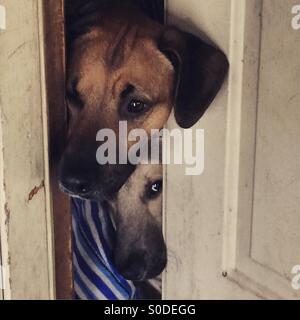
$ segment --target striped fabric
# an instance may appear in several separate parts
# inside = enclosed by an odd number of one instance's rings
[[[114,235],[114,228],[108,212],[106,212],[98,203],[90,201],[72,198],[71,202],[72,206],[72,222],[73,252],[73,269],[74,289],[75,299],[84,300],[131,300],[136,299],[136,290],[132,282],[125,280],[117,271],[112,264],[112,246]]]

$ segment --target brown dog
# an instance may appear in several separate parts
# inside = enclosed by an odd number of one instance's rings
[[[144,128],[149,134],[151,129],[161,129],[166,122],[174,105],[176,120],[181,127],[188,128],[197,122],[214,98],[221,86],[228,68],[227,59],[221,51],[205,43],[193,35],[182,32],[175,28],[161,25],[147,18],[137,10],[118,1],[110,1],[111,5],[100,8],[82,17],[71,26],[72,37],[69,46],[67,78],[67,94],[69,110],[71,115],[68,143],[61,162],[60,179],[62,188],[71,194],[87,198],[113,198],[118,191],[134,170],[133,165],[98,165],[96,159],[97,142],[95,137],[99,129],[106,128],[112,129],[118,134],[119,120],[128,120],[128,130],[136,128]]]
[[[119,191],[114,201],[110,201],[108,208],[112,214],[118,233],[116,240],[114,252],[114,263],[118,270],[128,279],[139,281],[143,281],[146,279],[152,279],[162,272],[166,264],[167,258],[167,251],[162,232],[162,204],[163,172],[162,165],[140,164]],[[149,282],[144,282],[136,284],[140,291],[140,296],[147,298],[151,291],[151,297],[159,297],[160,288]],[[153,279],[154,284],[160,284],[160,279]]]
[[[140,164],[130,177],[123,187],[119,191],[115,200],[111,202],[114,218],[118,232],[116,239],[114,254],[115,265],[118,269],[127,279],[136,280],[143,280],[149,278],[153,278],[161,272],[165,266],[166,260],[166,248],[162,233],[162,165]]]

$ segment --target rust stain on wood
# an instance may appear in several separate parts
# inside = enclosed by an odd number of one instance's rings
[[[44,182],[43,180],[39,186],[35,186],[31,191],[29,194],[28,198],[28,202],[32,200],[35,195],[42,189],[43,189],[45,185],[44,186]]]

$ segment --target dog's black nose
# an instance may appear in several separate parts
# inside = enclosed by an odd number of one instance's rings
[[[64,177],[64,179],[61,179],[60,183],[63,190],[72,194],[80,196],[84,196],[91,192],[91,186],[88,181],[84,179],[80,179],[72,177]]]
[[[71,195],[78,196],[86,198],[93,192],[93,188],[95,181],[95,177],[96,167],[93,161],[93,157],[86,158],[85,152],[75,156],[76,155],[66,153],[63,157],[60,163],[59,170],[59,177],[60,187],[62,191],[70,194]]]

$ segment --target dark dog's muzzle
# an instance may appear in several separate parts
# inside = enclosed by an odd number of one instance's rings
[[[113,199],[119,190],[124,184],[135,169],[135,166],[129,164],[123,165],[115,164],[117,165],[99,165],[96,160],[95,153],[89,156],[87,152],[81,151],[83,152],[71,153],[66,152],[62,157],[59,168],[59,182],[62,191],[71,195],[72,196],[77,196],[86,199],[100,200],[107,199]]]
[[[114,254],[114,263],[117,269],[127,280],[140,281],[153,278],[159,275],[164,269],[167,263],[167,250],[160,226],[159,224],[153,222],[152,217],[146,217],[147,223],[145,223],[139,227],[132,222],[126,222],[124,226],[117,230],[117,239]]]
[[[167,260],[166,247],[162,248],[157,252],[151,254],[146,250],[137,250],[136,252],[132,252],[124,262],[120,262],[118,258],[115,260],[116,266],[118,270],[126,279],[134,281],[143,281],[147,279],[152,279],[159,275],[164,269],[166,265]]]
[[[85,157],[79,154],[75,155],[70,154],[66,153],[63,157],[60,164],[59,171],[59,179],[61,190],[73,196],[78,196],[84,198],[88,198],[95,193],[95,187],[96,183],[95,179],[95,175],[97,171],[97,165],[96,161],[92,161],[93,158],[89,157]]]

